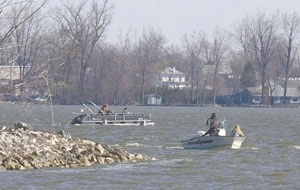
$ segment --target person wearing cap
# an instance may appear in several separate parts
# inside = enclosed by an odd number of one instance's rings
[[[217,119],[216,117],[216,113],[212,113],[211,117],[209,118],[208,119],[206,123],[209,126],[209,130],[202,135],[203,136],[209,135],[212,136],[217,136],[219,131],[220,123]]]
[[[122,112],[122,114],[129,114],[129,112],[127,108],[128,107],[125,107]]]
[[[244,137],[245,136],[240,126],[238,124],[236,125],[235,125],[234,129],[233,129],[231,134],[233,135],[231,136],[235,136]]]

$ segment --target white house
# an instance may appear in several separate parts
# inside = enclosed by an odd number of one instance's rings
[[[186,79],[187,75],[187,74],[184,73],[177,70],[176,69],[175,67],[171,68],[172,67],[167,67],[167,68],[158,74],[156,85],[158,87],[166,87],[174,89],[174,88],[178,88],[180,89],[188,87],[188,83]]]

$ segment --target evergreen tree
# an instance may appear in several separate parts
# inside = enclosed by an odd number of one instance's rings
[[[251,63],[248,62],[245,66],[244,69],[243,73],[241,77],[240,82],[242,88],[253,87],[255,87],[257,82],[256,77],[255,71],[254,70],[251,64]]]

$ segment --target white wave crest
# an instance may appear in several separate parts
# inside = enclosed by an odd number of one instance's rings
[[[133,165],[131,164],[118,164],[114,165],[110,165],[102,169],[105,170],[120,170],[120,171],[124,170],[128,170],[133,168]]]
[[[147,148],[162,148],[162,146],[158,146],[146,145],[138,143],[126,143],[126,146],[140,147]]]
[[[181,147],[164,147],[167,149],[180,149],[181,150],[185,148]]]

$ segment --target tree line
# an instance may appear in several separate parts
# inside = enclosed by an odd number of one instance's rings
[[[75,104],[89,99],[97,103],[108,102],[115,105],[136,104],[145,104],[144,96],[155,92],[163,96],[163,103],[170,105],[175,104],[195,105],[216,103],[216,97],[223,94],[233,95],[242,88],[251,87],[261,85],[262,104],[264,104],[264,90],[267,85],[272,92],[281,80],[284,88],[284,97],[286,97],[289,77],[299,75],[299,51],[300,17],[297,12],[289,13],[275,12],[271,14],[260,11],[253,15],[247,15],[233,23],[231,30],[216,28],[212,35],[199,30],[183,36],[179,45],[171,44],[160,30],[156,30],[151,26],[143,28],[142,34],[135,34],[133,30],[123,31],[118,34],[118,42],[113,43],[107,42],[108,28],[113,21],[114,5],[108,0],[88,0],[75,3],[63,1],[56,7],[49,9],[49,1],[21,0],[1,0],[0,5],[0,65],[15,65],[19,67],[20,73],[19,79],[8,86],[1,85],[0,92],[5,93],[18,89],[23,95],[27,91],[34,90],[51,93],[53,101],[60,104]],[[155,78],[158,72],[167,67],[173,67],[189,75],[190,88],[181,89],[155,88]],[[222,74],[226,67],[231,69],[230,75]]]

